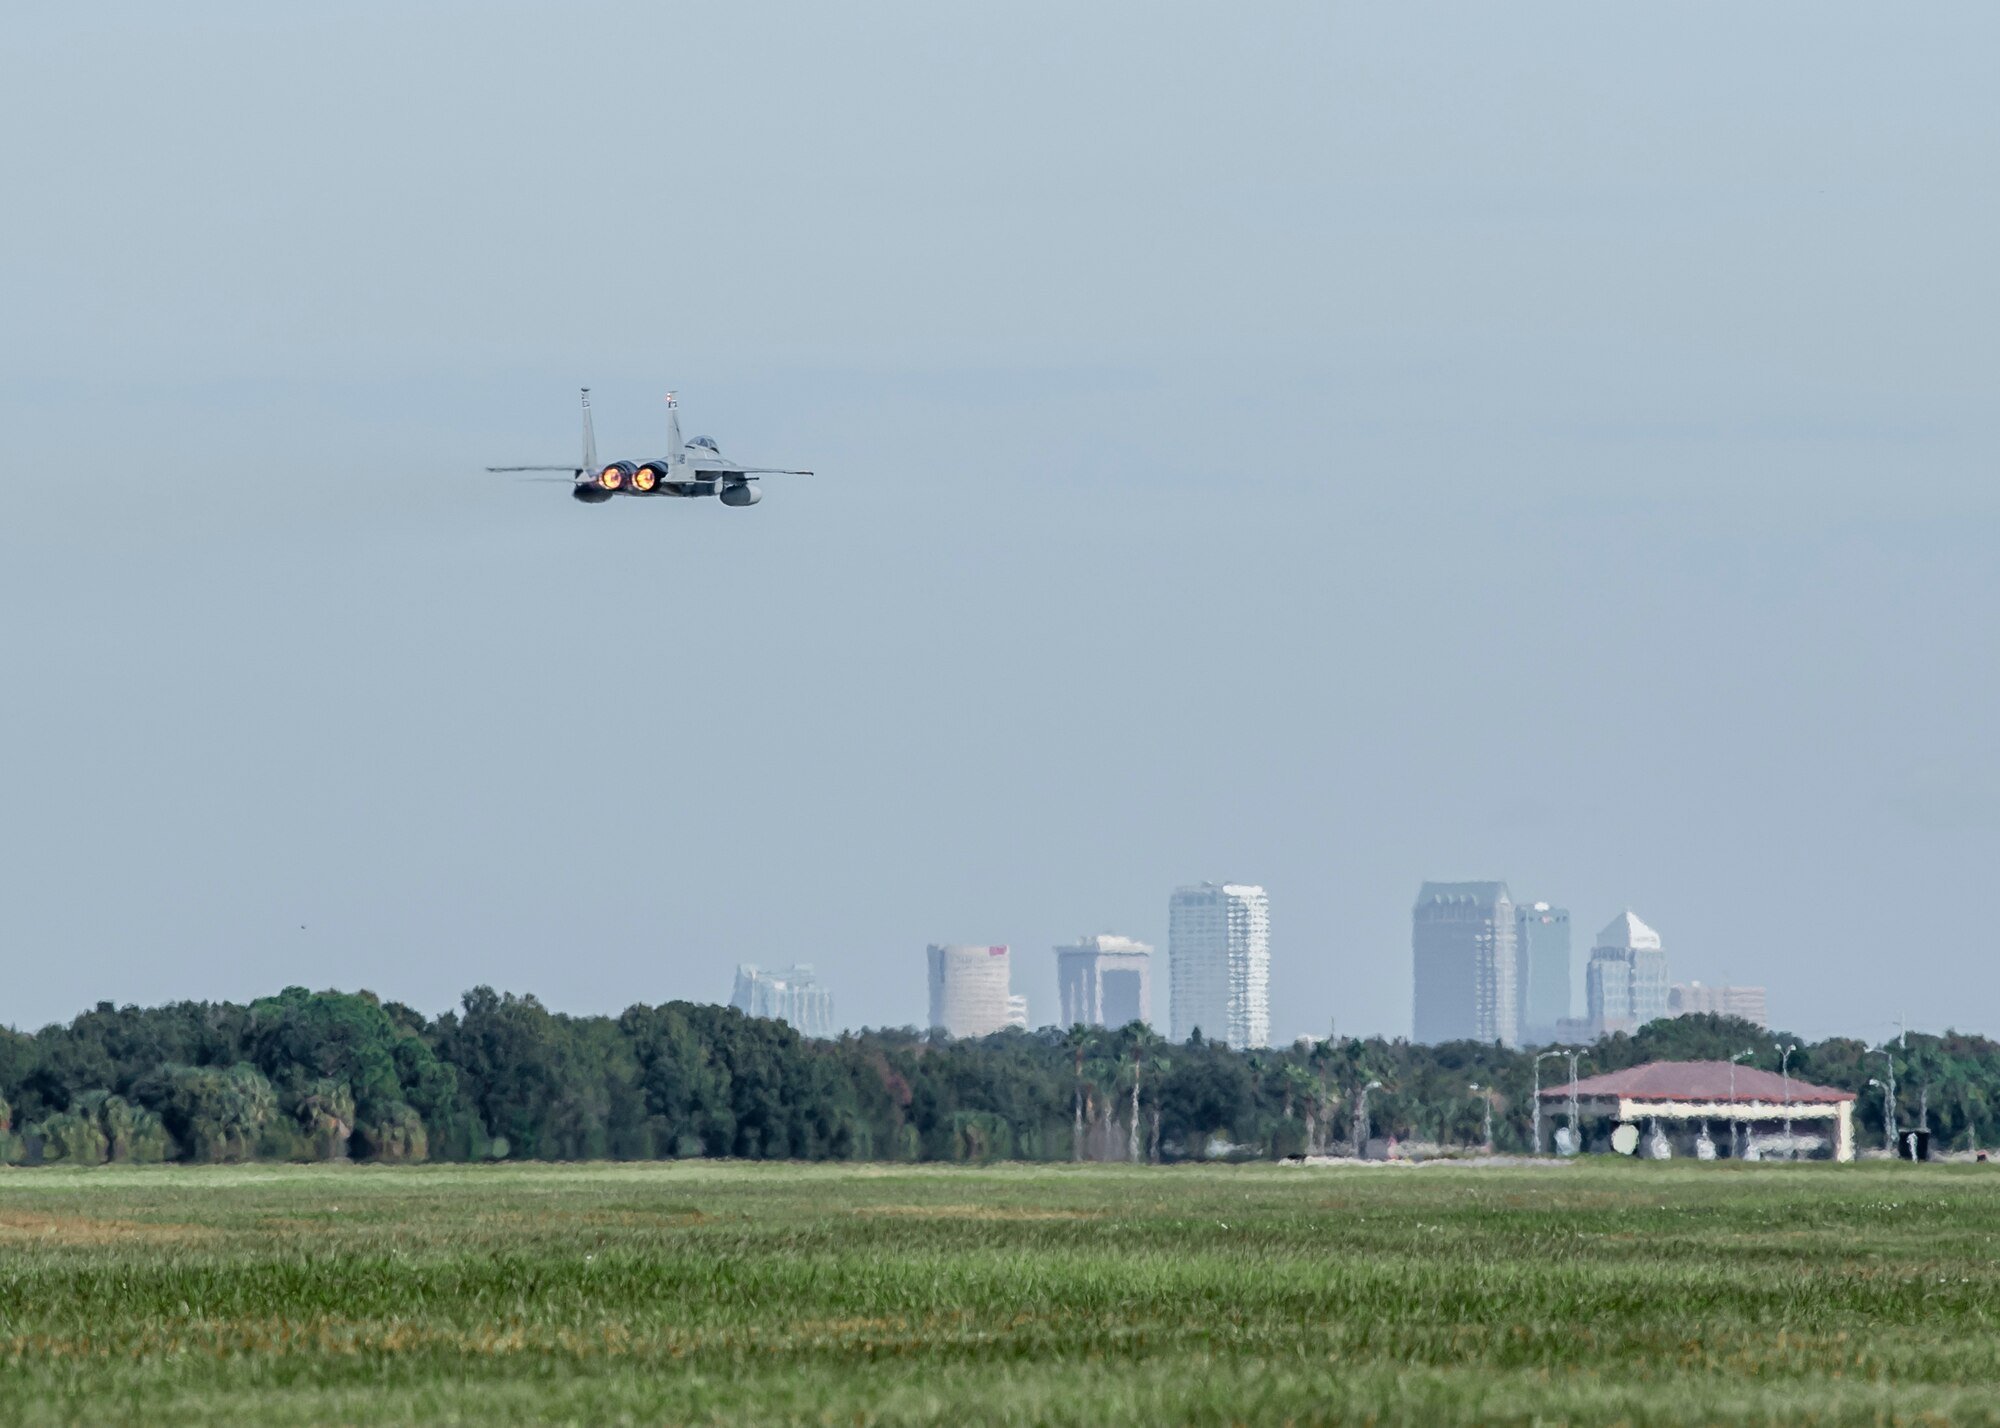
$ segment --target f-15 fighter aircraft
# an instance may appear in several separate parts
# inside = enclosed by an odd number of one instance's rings
[[[642,462],[618,461],[600,466],[597,459],[588,387],[582,390],[582,461],[575,465],[494,466],[485,469],[497,473],[568,473],[572,479],[572,496],[583,503],[598,504],[619,496],[658,497],[718,497],[724,505],[743,507],[756,504],[763,497],[757,478],[770,474],[811,475],[811,471],[746,466],[721,455],[713,438],[700,435],[684,443],[681,436],[676,394],[668,393],[668,450],[665,456]]]

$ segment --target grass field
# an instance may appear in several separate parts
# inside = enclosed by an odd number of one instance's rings
[[[947,1168],[726,1165],[0,1171],[0,1422],[831,1422],[1959,1423],[2000,1421],[2000,1171],[1959,1168],[1616,1164],[1553,1169]]]

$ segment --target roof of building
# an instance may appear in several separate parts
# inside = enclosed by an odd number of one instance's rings
[[[1692,1061],[1684,1062],[1657,1062],[1579,1080],[1575,1088],[1579,1097],[1617,1097],[1638,1100],[1730,1102],[1734,1072],[1734,1097],[1737,1102],[1782,1103],[1788,1098],[1792,1103],[1827,1103],[1855,1099],[1853,1092],[1811,1084],[1793,1076],[1788,1082],[1780,1074],[1722,1061]],[[1566,1099],[1571,1091],[1565,1082],[1542,1090],[1543,1100]]]
[[[1149,956],[1154,950],[1152,946],[1124,936],[1107,933],[1083,936],[1076,944],[1056,947],[1055,952],[1058,957],[1077,955],[1132,955]]]
[[[1480,906],[1491,906],[1502,900],[1511,900],[1506,883],[1501,881],[1442,882],[1426,881],[1421,885],[1417,900],[1418,905],[1442,901],[1464,901]]]
[[[1659,950],[1663,946],[1659,934],[1628,909],[1613,920],[1598,936],[1596,946],[1632,950]]]

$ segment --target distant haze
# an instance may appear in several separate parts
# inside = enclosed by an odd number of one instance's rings
[[[1990,4],[1061,6],[42,6],[14,13],[0,69],[8,340],[0,350],[0,736],[0,1021],[30,1028],[103,999],[247,998],[292,983],[369,989],[437,1012],[476,982],[536,993],[563,1011],[729,996],[734,962],[815,964],[844,1024],[923,1020],[927,942],[1010,943],[1034,1021],[1055,1017],[1054,945],[1109,930],[1160,946],[1175,884],[1233,878],[1270,891],[1273,1034],[1409,1031],[1411,903],[1421,880],[1493,879],[1572,909],[1579,966],[1595,931],[1629,905],[1662,934],[1674,979],[1766,983],[1779,1025],[1878,1037],[1893,1017],[2000,1032],[2000,977],[1982,912],[2000,849],[2000,485],[1994,480],[2000,365],[1998,10]],[[666,389],[727,454],[820,472],[770,481],[764,504],[570,502],[561,488],[481,475],[485,463],[572,459],[578,385],[593,386],[604,456],[658,455]]]

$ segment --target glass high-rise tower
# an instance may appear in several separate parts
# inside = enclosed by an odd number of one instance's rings
[[[1670,988],[1665,954],[1659,934],[1628,910],[1617,917],[1599,934],[1587,968],[1588,1012],[1594,1034],[1634,1030],[1668,1015]]]
[[[1504,882],[1423,883],[1413,910],[1413,1040],[1419,1043],[1471,1040],[1519,1045],[1515,906]]]
[[[1571,932],[1569,911],[1543,901],[1516,908],[1517,1029],[1522,1042],[1543,1045],[1556,1039],[1557,1024],[1571,1017]]]

